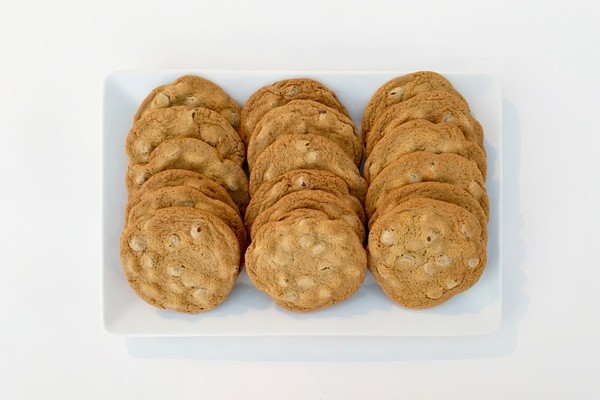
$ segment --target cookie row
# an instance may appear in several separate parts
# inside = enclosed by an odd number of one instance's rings
[[[121,257],[125,275],[132,289],[145,301],[157,307],[173,309],[181,312],[196,313],[213,309],[230,294],[241,267],[241,255],[247,245],[247,235],[241,214],[249,202],[248,179],[242,167],[245,161],[245,146],[239,134],[241,107],[214,83],[196,76],[183,76],[171,84],[155,88],[141,104],[135,116],[133,125],[126,138],[125,148],[128,160],[126,183],[128,194],[124,226],[121,238]]]
[[[390,80],[375,92],[365,110],[362,126],[367,157],[362,174],[369,183],[365,207],[369,219],[368,266],[385,293],[394,301],[408,308],[429,308],[440,304],[475,284],[485,268],[489,203],[485,185],[487,166],[482,127],[472,116],[467,102],[445,77],[433,72],[417,72]]]
[[[247,144],[251,199],[245,215],[245,223],[252,241],[245,255],[247,272],[254,285],[274,299],[281,307],[295,311],[312,311],[341,302],[356,292],[364,280],[366,269],[366,255],[363,245],[365,238],[365,216],[363,206],[367,184],[358,171],[363,157],[363,147],[356,129],[345,108],[334,93],[320,83],[309,79],[292,79],[278,82],[257,90],[248,100],[242,111],[242,136]]]

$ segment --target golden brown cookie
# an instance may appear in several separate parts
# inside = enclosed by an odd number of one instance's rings
[[[368,265],[380,286],[389,297],[399,304],[409,308],[429,308],[443,303],[455,295],[473,286],[481,276],[487,261],[486,246],[481,237],[481,227],[473,215],[457,205],[430,199],[413,199],[402,203],[380,217],[370,231],[368,243]]]
[[[457,205],[465,209],[475,216],[482,228],[482,239],[487,243],[487,230],[488,218],[481,206],[468,192],[452,184],[436,182],[420,182],[399,187],[390,191],[382,200],[382,205],[373,215],[369,221],[369,227],[372,227],[381,214],[382,216],[399,204],[408,200],[416,198],[428,198]]]
[[[356,129],[350,118],[336,110],[317,102],[309,100],[294,100],[285,105],[273,109],[264,115],[256,126],[249,139],[248,146],[248,164],[251,169],[259,155],[271,144],[281,136],[291,134],[310,134],[322,136],[334,142],[359,166],[362,160],[363,146]]]
[[[330,193],[318,190],[304,190],[291,193],[283,197],[273,205],[259,214],[250,228],[250,235],[253,239],[256,233],[264,224],[284,219],[287,214],[291,211],[299,209],[308,209],[322,211],[331,219],[337,219],[345,221],[355,232],[361,241],[364,242],[365,236],[364,221],[361,221],[356,212],[341,199]]]
[[[198,139],[190,138],[177,138],[164,141],[152,152],[148,163],[135,165],[129,168],[126,179],[126,184],[130,193],[134,192],[140,188],[143,183],[153,175],[168,169],[185,169],[202,174],[213,180],[223,187],[240,208],[244,209],[249,200],[247,177],[242,169],[235,163],[229,160],[224,160],[213,147]]]
[[[469,111],[468,106],[455,96],[448,93],[435,91],[421,94],[403,102],[395,104],[387,108],[375,122],[368,134],[364,138],[367,157],[380,139],[407,121],[418,119],[425,119],[435,123],[446,122],[457,125],[463,133],[466,140],[472,141],[478,145],[485,151],[483,141],[483,129],[477,120],[472,117]]]
[[[122,233],[120,248],[121,259],[125,275],[130,285],[137,295],[152,306],[190,313],[197,313],[210,310],[222,303],[231,291],[239,272],[240,258],[240,249],[235,236],[229,227],[217,217],[205,211],[184,207],[171,207],[157,210],[146,219],[141,219],[134,225],[129,227]]]
[[[134,117],[134,122],[138,120],[146,114],[156,109],[178,106],[184,106],[192,108],[197,107],[203,107],[215,111],[227,120],[230,125],[238,132],[240,128],[240,120],[241,108],[221,87],[206,79],[196,76],[187,75],[179,78],[170,84],[160,86],[156,88],[143,100]]]
[[[209,198],[221,201],[239,212],[236,205],[223,187],[207,177],[196,172],[180,169],[168,169],[152,176],[143,184],[139,190],[131,194],[128,200],[125,213],[125,218],[127,220],[131,207],[137,204],[144,193],[166,187],[183,186],[190,187],[200,191]]]
[[[366,182],[360,175],[358,169],[351,159],[334,143],[320,136],[307,134],[305,135],[286,135],[277,140],[264,151],[258,158],[250,175],[250,191],[252,195],[259,189],[260,185],[275,178],[284,173],[296,169],[308,169],[330,171],[344,180],[352,195],[360,199],[364,197],[366,190]]]
[[[366,270],[366,256],[364,248],[352,228],[342,220],[330,220],[325,213],[314,210],[294,210],[283,220],[265,224],[257,233],[246,253],[246,266],[249,278],[257,288],[272,297],[275,302],[288,310],[305,312],[312,311],[336,304],[348,298],[358,290],[364,281]]]
[[[151,153],[159,144],[168,139],[179,137],[191,137],[202,140],[215,148],[224,159],[228,159],[242,166],[245,155],[245,147],[238,134],[224,118],[216,112],[202,107],[192,108],[177,106],[175,107],[157,109],[146,114],[135,122],[126,139],[126,152],[128,156],[128,165],[133,165],[148,162]]]
[[[172,187],[166,187],[144,193],[140,198],[138,203],[132,207],[128,219],[127,226],[133,226],[139,219],[146,218],[159,209],[176,206],[196,208],[210,213],[216,216],[225,222],[232,230],[235,234],[241,249],[245,249],[247,245],[247,238],[245,228],[237,210],[218,200],[211,199],[198,190],[190,187],[182,186],[176,186]]]
[[[372,126],[378,117],[390,106],[407,100],[417,95],[428,92],[435,91],[444,91],[450,93],[459,98],[466,104],[467,103],[462,96],[445,77],[435,72],[427,71],[419,71],[391,79],[380,87],[373,95],[367,105],[363,116],[362,125],[362,130],[363,136],[367,136]]]
[[[413,183],[431,181],[441,182],[453,184],[466,191],[478,201],[487,215],[489,215],[489,203],[484,181],[481,173],[474,162],[456,154],[448,153],[435,154],[423,151],[404,154],[384,168],[372,182],[368,190],[365,205],[367,216],[371,217],[376,210],[383,205],[383,199],[393,189]]]
[[[365,221],[365,215],[363,206],[360,200],[351,195],[345,182],[338,176],[330,172],[317,170],[309,170],[299,169],[289,171],[261,185],[257,191],[252,197],[245,213],[245,224],[249,228],[259,214],[276,203],[280,199],[288,194],[302,190],[318,190],[327,192],[336,196],[347,203],[356,213],[359,217],[361,221]]]
[[[265,114],[271,110],[295,100],[312,100],[321,103],[338,111],[347,116],[349,115],[347,111],[337,97],[334,92],[329,89],[319,82],[306,78],[298,78],[278,81],[271,85],[260,88],[249,97],[241,113],[241,126],[240,135],[243,141],[247,144],[251,134],[256,126]]]
[[[383,137],[373,149],[364,166],[363,175],[368,182],[372,181],[384,168],[403,154],[419,151],[426,151],[434,153],[452,153],[460,155],[476,163],[485,180],[487,169],[486,155],[479,146],[472,142],[465,140],[463,134],[457,126],[447,123],[434,124],[426,120],[412,120],[403,124]]]

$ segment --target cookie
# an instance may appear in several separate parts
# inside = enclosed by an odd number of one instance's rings
[[[283,197],[291,193],[303,190],[315,190],[324,191],[332,194],[348,204],[356,213],[361,221],[365,221],[365,215],[363,206],[360,200],[351,195],[346,184],[341,178],[334,174],[326,171],[297,169],[287,172],[261,185],[252,197],[245,213],[245,223],[247,227],[251,226],[258,215],[274,204]]]
[[[342,178],[347,185],[351,194],[359,199],[364,198],[366,190],[366,182],[360,175],[357,167],[336,144],[320,136],[307,134],[303,135],[286,135],[277,140],[264,151],[258,158],[250,175],[250,191],[253,196],[262,184],[273,179],[286,172],[296,169],[303,169],[322,170],[331,172]]]
[[[323,212],[312,210],[294,210],[283,220],[265,224],[257,233],[246,253],[246,269],[251,280],[256,287],[270,296],[278,304],[288,310],[305,312],[316,310],[339,303],[354,294],[363,283],[366,271],[366,253],[360,241],[351,227],[344,221],[335,219],[330,221]]]
[[[201,192],[208,197],[222,202],[239,212],[236,205],[223,187],[207,177],[196,172],[180,169],[168,169],[152,176],[144,183],[138,191],[131,193],[127,203],[125,214],[126,221],[129,214],[131,207],[137,204],[144,193],[167,187],[184,186],[193,188]]]
[[[481,237],[481,227],[475,217],[463,208],[453,204],[430,199],[413,199],[402,203],[380,217],[370,231],[368,242],[368,265],[378,283],[389,297],[402,306],[415,309],[435,307],[471,287],[477,282],[485,268],[487,259],[486,246]]]
[[[371,217],[376,210],[383,205],[383,199],[393,189],[417,182],[433,181],[453,184],[466,191],[479,202],[487,216],[489,216],[489,203],[483,178],[475,163],[461,156],[450,153],[437,154],[423,151],[404,154],[384,168],[372,182],[367,193],[365,205],[367,216]]]
[[[240,208],[244,209],[249,200],[247,177],[242,169],[235,163],[229,160],[224,160],[214,148],[200,140],[192,138],[176,138],[164,141],[152,152],[148,163],[135,165],[129,168],[126,179],[126,184],[130,193],[139,189],[143,183],[153,175],[168,169],[185,169],[202,174],[213,180],[223,187]]]
[[[362,132],[365,137],[368,133],[376,120],[389,106],[405,101],[417,95],[428,92],[435,91],[442,91],[450,93],[459,98],[466,104],[466,101],[447,79],[443,76],[437,73],[429,71],[419,71],[391,79],[380,87],[372,96],[365,109],[362,122]]]
[[[256,233],[264,224],[284,219],[287,214],[291,211],[299,209],[308,209],[322,211],[331,219],[339,219],[344,221],[351,227],[362,242],[364,242],[365,236],[364,221],[361,221],[356,212],[341,199],[330,193],[324,191],[314,190],[303,190],[291,193],[283,197],[273,205],[258,215],[254,222],[250,227],[250,235],[253,239]]]
[[[476,163],[485,180],[487,169],[486,155],[479,146],[465,139],[459,128],[453,124],[443,123],[434,124],[426,120],[412,120],[403,124],[383,137],[373,149],[364,166],[363,175],[369,183],[388,165],[403,154],[419,151],[426,151],[434,153],[452,153],[460,155]]]
[[[365,143],[367,157],[378,141],[388,133],[409,120],[425,119],[435,123],[444,122],[452,123],[460,128],[466,140],[472,141],[485,151],[483,143],[483,130],[479,122],[472,117],[466,104],[457,97],[446,92],[428,92],[416,96],[404,102],[395,104],[387,108],[375,122],[368,134],[363,136]]]
[[[166,187],[144,193],[137,204],[131,208],[128,219],[127,226],[131,226],[141,219],[147,217],[159,209],[176,206],[185,207],[189,207],[202,210],[210,213],[216,216],[225,222],[232,230],[235,234],[239,244],[242,249],[246,248],[247,242],[246,230],[237,210],[218,200],[211,199],[198,190],[190,187],[182,186],[176,186],[174,187]]]
[[[134,117],[134,122],[140,119],[146,114],[154,110],[159,109],[177,106],[185,106],[190,108],[201,107],[215,111],[219,114],[238,132],[240,128],[240,122],[241,106],[234,101],[222,88],[210,81],[197,76],[186,75],[179,78],[170,84],[160,86],[156,88],[143,100]]]
[[[338,111],[347,116],[349,116],[348,112],[339,100],[333,91],[332,91],[319,82],[306,78],[298,78],[278,81],[271,85],[261,88],[252,94],[248,99],[241,113],[241,126],[240,135],[243,141],[247,144],[250,137],[256,126],[265,114],[276,107],[282,106],[294,100],[312,100],[321,103]]]
[[[251,169],[258,156],[271,144],[282,135],[295,134],[310,134],[322,136],[336,143],[354,161],[357,166],[361,164],[363,152],[363,146],[356,129],[350,118],[336,110],[317,102],[309,100],[294,100],[285,105],[273,109],[264,115],[251,134],[248,144],[248,164]]]
[[[124,273],[130,285],[137,295],[152,306],[190,313],[197,313],[210,310],[222,303],[231,291],[239,272],[240,258],[240,249],[234,234],[224,222],[210,213],[201,210],[185,207],[170,207],[155,211],[146,219],[141,219],[134,225],[127,228],[122,234],[120,244],[120,252]]]
[[[381,214],[382,216],[399,204],[408,200],[416,198],[427,198],[445,202],[457,205],[465,209],[475,216],[482,228],[481,238],[486,242],[487,240],[487,230],[488,218],[481,206],[468,192],[452,184],[436,182],[421,182],[402,186],[392,190],[382,199],[381,206],[373,215],[369,221],[369,227],[372,227]]]
[[[135,122],[134,126],[129,132],[126,139],[126,150],[129,166],[148,162],[152,150],[165,140],[180,137],[192,137],[201,140],[215,148],[224,159],[228,159],[242,166],[245,155],[245,147],[238,134],[226,120],[216,112],[202,107],[192,108],[178,106],[158,109],[148,113]]]

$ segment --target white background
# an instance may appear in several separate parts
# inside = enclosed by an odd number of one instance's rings
[[[598,398],[599,315],[598,311],[600,198],[599,112],[600,102],[600,38],[595,1],[369,1],[210,1],[136,1],[56,2],[10,2],[0,12],[0,184],[0,399],[206,398],[211,399],[349,399],[360,398],[461,399]],[[504,97],[504,321],[499,333],[486,337],[429,339],[409,338],[361,339],[286,338],[274,339],[191,338],[129,339],[105,335],[100,320],[101,227],[101,106],[103,78],[112,69],[253,69],[432,70],[488,72],[499,75]]]

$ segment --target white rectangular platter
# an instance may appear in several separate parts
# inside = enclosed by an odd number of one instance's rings
[[[498,330],[501,323],[502,293],[501,289],[502,249],[501,243],[502,135],[502,102],[499,82],[495,77],[483,74],[442,72],[468,101],[474,116],[484,127],[486,148],[488,156],[488,187],[491,210],[488,250],[488,265],[479,282],[471,289],[436,308],[428,310],[408,310],[397,305],[387,298],[369,273],[360,291],[345,302],[321,311],[305,314],[291,313],[276,306],[269,297],[254,288],[243,271],[230,297],[216,309],[205,314],[189,315],[155,309],[139,299],[129,287],[123,275],[119,258],[119,241],[126,198],[124,179],[126,160],[124,141],[138,105],[155,86],[171,82],[183,74],[195,74],[214,81],[241,104],[257,89],[278,80],[294,77],[309,77],[320,81],[336,92],[358,127],[366,104],[375,90],[387,80],[411,71],[361,72],[284,71],[238,71],[182,70],[178,71],[131,71],[110,73],[105,82],[103,120],[103,265],[102,278],[103,306],[103,324],[106,331],[113,334],[137,336],[277,336],[284,335],[305,336],[457,336],[489,334]]]

